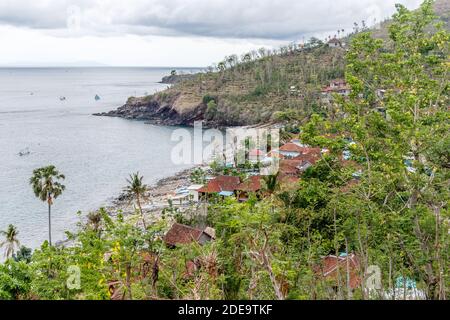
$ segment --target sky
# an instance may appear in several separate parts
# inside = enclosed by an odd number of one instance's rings
[[[271,49],[293,42],[299,43],[313,36],[323,38],[336,35],[338,30],[352,31],[353,23],[363,20],[370,26],[392,15],[395,10],[395,3],[401,3],[412,9],[417,8],[422,0],[137,0],[0,0],[0,66],[69,66],[73,65],[206,67],[223,59],[226,54],[241,54],[263,47]]]

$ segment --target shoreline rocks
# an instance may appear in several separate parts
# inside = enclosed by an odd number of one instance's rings
[[[165,178],[160,179],[150,186],[145,196],[146,200],[144,200],[143,205],[144,212],[149,213],[159,211],[168,206],[168,196],[173,195],[178,188],[191,184],[190,179],[190,174],[199,166],[197,166],[183,170]],[[122,193],[112,200],[111,204],[105,208],[111,213],[117,212],[120,210],[125,214],[130,214],[134,212],[133,205],[133,201],[126,194]]]
[[[195,76],[195,74],[176,74],[174,75],[164,76],[160,82],[158,83],[167,84],[174,84],[187,80],[193,79]]]
[[[206,106],[200,102],[198,105],[193,105],[188,108],[180,108],[178,103],[179,99],[179,95],[175,95],[163,101],[157,94],[152,96],[140,97],[132,97],[128,99],[127,103],[115,110],[107,112],[92,114],[95,116],[101,116],[118,117],[130,120],[141,120],[151,124],[177,126],[175,125],[193,126],[194,122],[204,120],[204,114],[206,110]]]

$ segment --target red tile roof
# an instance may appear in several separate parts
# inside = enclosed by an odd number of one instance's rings
[[[301,153],[304,148],[294,143],[287,143],[285,144],[279,148],[280,151],[291,152],[296,152]]]
[[[337,38],[333,38],[329,40],[328,43],[336,43],[340,44],[341,43],[340,40],[337,39]]]
[[[262,177],[258,175],[259,176],[252,176],[250,177],[246,180],[241,183],[237,186],[237,190],[243,191],[246,192],[255,192],[261,190],[262,186],[261,185],[261,181]]]
[[[319,154],[314,153],[306,154],[302,154],[293,158],[292,160],[301,161],[301,163],[300,165],[305,162],[308,162],[312,164],[313,166],[319,159],[320,161],[320,151],[319,149]]]
[[[348,257],[344,256],[337,257],[333,255],[330,255],[322,258],[321,264],[316,268],[316,272],[320,273],[325,279],[337,280],[338,268],[341,275],[341,278],[344,284],[346,282],[347,268],[347,259],[348,261],[348,268],[350,279],[349,284],[350,288],[354,289],[360,285],[361,279],[359,273],[360,266],[358,257],[354,254],[349,254]]]
[[[218,176],[211,180],[204,186],[198,190],[198,192],[205,193],[218,193],[222,191],[235,191],[237,186],[241,183],[239,177],[231,176],[225,176],[221,175],[223,176]]]
[[[187,244],[196,241],[198,241],[200,237],[203,233],[203,231],[199,229],[177,223],[175,223],[167,233],[164,237],[165,242],[170,245],[183,244]]]
[[[304,162],[301,160],[281,160],[279,164],[279,169],[280,173],[287,175],[295,175],[299,173],[298,165],[299,166]]]
[[[288,143],[280,147],[280,151],[291,152],[297,152],[301,154],[309,155],[315,155],[320,157],[321,153],[321,148],[315,147],[303,147],[298,145],[294,143]]]

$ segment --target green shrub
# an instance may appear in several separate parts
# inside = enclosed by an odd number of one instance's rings
[[[205,105],[207,105],[210,103],[208,102],[215,101],[213,102],[217,103],[217,98],[213,96],[209,95],[211,94],[208,94],[204,95],[202,100]]]

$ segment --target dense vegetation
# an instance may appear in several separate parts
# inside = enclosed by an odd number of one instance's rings
[[[126,299],[368,299],[393,288],[398,277],[414,279],[429,299],[447,299],[449,292],[449,179],[450,175],[449,74],[449,33],[439,25],[429,28],[435,21],[431,1],[426,0],[419,10],[412,12],[399,5],[389,28],[389,39],[374,39],[368,31],[354,36],[346,56],[345,76],[353,91],[348,100],[337,96],[325,113],[314,114],[307,123],[302,123],[302,114],[293,114],[294,123],[301,123],[301,139],[310,145],[329,148],[330,153],[307,171],[298,184],[283,188],[272,186],[263,201],[252,197],[245,203],[228,200],[211,203],[206,217],[200,214],[187,218],[178,216],[176,211],[167,210],[164,218],[155,223],[141,224],[142,212],[139,207],[135,216],[113,218],[103,209],[89,215],[87,221],[81,221],[77,232],[67,234],[77,244],[69,247],[55,247],[46,242],[30,256],[23,250],[0,266],[0,299],[109,299],[108,282],[114,280]],[[241,78],[250,91],[236,91],[220,97],[208,96],[204,100],[214,117],[219,116],[225,106],[222,99],[238,99],[243,96],[253,95],[255,104],[276,91],[281,103],[303,103],[312,109],[306,89],[304,98],[279,95],[293,84],[302,89],[317,85],[324,78],[338,76],[340,66],[332,67],[335,56],[324,49],[323,53],[300,53],[288,63],[273,69],[280,57],[269,56],[251,64],[259,64],[258,73],[245,73],[246,64],[235,66],[208,79],[214,86],[218,78],[225,87],[229,77]],[[330,281],[318,275],[315,267],[325,255],[352,252],[360,256],[360,278],[366,279],[369,266],[378,265],[382,272],[382,286],[375,295],[369,296],[364,280],[356,290],[350,290],[346,276]],[[217,239],[202,246],[196,243],[169,248],[161,241],[171,219],[180,219],[189,224],[206,223],[216,229]],[[138,198],[145,187],[137,173],[130,178],[129,192]],[[326,69],[311,70],[307,59],[324,59],[330,58]],[[70,284],[72,265],[80,268],[81,282]],[[344,164],[340,159],[344,150],[351,150],[352,160]],[[289,73],[295,83],[280,81],[280,73]],[[185,267],[192,261],[198,267],[192,272]],[[9,243],[18,235],[10,230]],[[385,89],[382,98],[377,92]]]
[[[183,81],[156,95],[157,101],[172,101],[174,97],[178,97],[178,108],[182,111],[184,105],[206,106],[205,118],[210,125],[237,125],[258,123],[276,120],[275,111],[293,111],[297,114],[304,116],[318,110],[318,105],[321,87],[332,79],[344,76],[344,58],[345,50],[341,48],[332,49],[318,39],[313,39],[303,47],[293,45],[283,48],[279,51],[268,51],[264,49],[245,54],[241,57],[232,54],[214,67],[210,67],[207,72],[200,73],[191,79]]]

